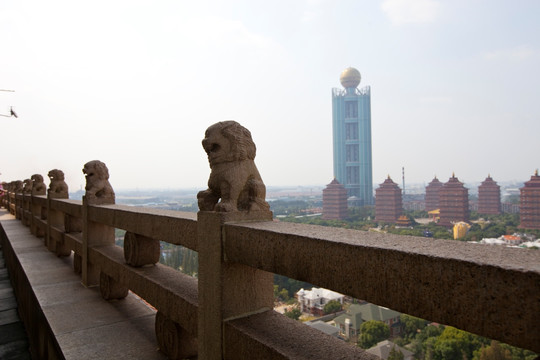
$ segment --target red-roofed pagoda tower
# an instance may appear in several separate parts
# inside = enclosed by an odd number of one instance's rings
[[[525,229],[540,229],[540,177],[538,173],[538,169],[529,181],[525,182],[524,187],[520,188],[520,223],[519,227]]]
[[[329,185],[323,190],[323,196],[322,194],[323,202],[323,219],[344,219],[347,215],[347,191],[344,186],[340,183],[339,183],[335,177]]]
[[[439,193],[440,216],[439,225],[448,226],[452,226],[452,223],[463,221],[466,222],[469,220],[468,190],[452,173],[452,177],[444,184]]]
[[[478,188],[478,213],[483,214],[501,214],[501,204],[500,187],[489,175],[481,184]]]
[[[428,211],[439,209],[439,192],[443,185],[435,176],[433,180],[426,187],[425,192],[426,190],[425,199],[425,210]]]
[[[389,175],[388,178],[375,190],[375,220],[385,222],[396,222],[399,217],[402,213],[402,194],[401,190],[397,184],[391,180]]]

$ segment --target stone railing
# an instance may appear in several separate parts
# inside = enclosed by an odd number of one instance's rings
[[[483,336],[539,352],[540,315],[540,251],[488,246],[451,241],[383,234],[272,221],[272,215],[262,202],[252,198],[264,194],[260,183],[243,205],[238,199],[238,209],[227,208],[225,195],[212,200],[212,180],[209,189],[199,194],[200,208],[198,214],[114,205],[114,193],[108,184],[100,184],[95,192],[87,174],[87,192],[82,201],[70,200],[49,190],[48,196],[22,192],[13,185],[3,196],[2,205],[30,228],[33,234],[44,239],[44,245],[60,257],[74,256],[73,265],[86,286],[99,286],[103,298],[107,300],[124,298],[129,289],[157,309],[156,334],[159,348],[171,358],[197,357],[201,359],[295,359],[299,358],[338,359],[371,359],[372,355],[285,317],[273,311],[273,272],[304,281],[405,313],[456,327]],[[157,263],[159,256],[159,240],[198,251],[199,260],[198,279],[189,276]],[[126,230],[123,249],[114,244],[114,228]]]

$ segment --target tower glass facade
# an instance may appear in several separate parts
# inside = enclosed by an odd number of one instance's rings
[[[358,88],[360,81],[360,73],[354,67],[343,70],[340,80],[345,89],[332,88],[333,134],[333,157],[334,175],[339,182],[345,186],[348,196],[357,198],[357,205],[373,205],[372,164],[371,123],[370,87]]]

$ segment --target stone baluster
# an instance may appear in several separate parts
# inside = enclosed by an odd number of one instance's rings
[[[34,216],[46,221],[47,216],[47,208],[38,203],[34,203],[32,200],[31,209],[31,220],[30,224],[31,228],[31,232],[37,237],[43,237],[45,242],[46,240],[45,232],[34,222]],[[41,196],[46,195],[46,186],[44,182],[43,177],[39,174],[35,174],[31,176],[32,183],[31,190],[31,196]]]
[[[115,204],[115,194],[108,180],[109,174],[107,167],[102,161],[95,160],[89,162],[84,165],[83,172],[86,178],[86,192],[83,198],[82,216],[83,220],[83,240],[81,264],[82,270],[82,282],[87,286],[98,285],[100,280],[100,269],[95,265],[90,263],[88,257],[88,251],[90,247],[114,244],[114,228],[101,224],[90,221],[88,215],[90,206],[94,205]]]
[[[198,354],[201,359],[221,359],[223,350],[223,320],[245,316],[258,312],[273,309],[273,274],[239,264],[226,263],[223,247],[222,228],[224,224],[231,222],[254,221],[272,221],[272,214],[265,199],[266,188],[254,163],[256,148],[249,131],[234,121],[227,121],[212,125],[207,130],[202,144],[208,156],[211,170],[207,190],[199,192],[198,235],[199,266],[198,289],[199,306],[198,317]]]
[[[94,160],[85,164],[83,169],[86,179],[85,194],[83,198],[83,244],[81,264],[82,268],[82,282],[87,286],[99,285],[101,293],[103,298],[108,300],[122,298],[127,296],[128,289],[106,273],[101,272],[100,268],[89,261],[88,254],[91,247],[106,245],[114,245],[115,234],[114,228],[107,225],[93,222],[89,220],[89,211],[91,206],[96,205],[106,205],[115,204],[115,193],[109,181],[109,174],[107,166],[102,162],[98,160]]]
[[[52,237],[51,233],[51,227],[55,227],[62,233],[66,232],[66,225],[65,227],[66,216],[61,212],[56,210],[52,210],[50,204],[52,199],[68,199],[69,197],[68,186],[65,180],[64,172],[58,169],[53,169],[48,172],[48,176],[50,180],[49,187],[47,191],[48,207],[48,214],[47,216],[48,228],[46,241],[49,251],[55,252],[59,257],[69,256],[71,253],[71,249],[65,244],[63,235],[59,240]]]
[[[32,179],[28,178],[23,181],[22,200],[22,213],[21,219],[23,224],[30,227],[32,234],[36,235],[35,230],[31,225],[32,221],[32,213],[31,198],[33,182]]]
[[[130,232],[126,232],[124,236],[124,256],[126,263],[132,266],[137,267],[148,265],[153,265],[159,262],[160,252],[160,245],[159,241],[154,239]]]
[[[23,208],[23,194],[22,196],[23,190],[23,182],[20,180],[16,180],[14,183],[14,201],[15,199],[14,214],[17,220],[22,220]]]
[[[198,342],[196,338],[192,336],[183,328],[160,311],[158,311],[156,315],[155,324],[155,331],[159,349],[167,355],[168,359],[183,359],[195,357],[197,354],[198,346]]]

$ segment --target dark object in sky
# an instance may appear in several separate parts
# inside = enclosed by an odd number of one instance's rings
[[[10,109],[10,115],[16,117],[14,118],[18,118],[18,116],[15,111],[14,111],[12,107]]]

